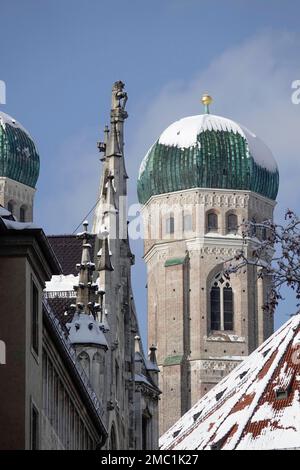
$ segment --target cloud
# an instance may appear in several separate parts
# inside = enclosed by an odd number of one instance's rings
[[[65,140],[59,148],[58,156],[52,164],[47,166],[48,175],[42,175],[42,180],[39,181],[39,187],[43,186],[43,191],[39,192],[39,196],[37,199],[37,208],[38,221],[48,233],[71,233],[81,221],[96,202],[98,194],[98,190],[101,168],[95,142],[97,141],[97,129],[86,128],[80,130],[77,134]]]
[[[219,56],[213,59],[207,68],[201,69],[201,48],[195,54],[195,60],[199,60],[199,72],[185,80],[172,79],[150,102],[136,102],[130,105],[130,117],[126,125],[126,163],[129,176],[129,194],[131,202],[136,201],[136,180],[140,163],[148,149],[166,127],[179,118],[194,114],[201,114],[203,110],[200,99],[203,92],[208,92],[215,98],[211,108],[212,113],[225,116],[237,121],[249,128],[263,139],[272,150],[279,166],[280,174],[279,211],[288,206],[296,210],[300,215],[300,187],[299,183],[300,165],[299,151],[300,147],[300,105],[292,104],[292,83],[300,78],[299,57],[299,36],[293,33],[266,31],[228,49]],[[59,157],[51,172],[40,180],[39,186],[43,188],[37,199],[38,221],[49,231],[59,233],[70,232],[70,227],[74,228],[96,201],[101,168],[98,162],[95,144],[98,137],[96,129],[89,128],[80,130],[64,142],[59,151]],[[132,243],[133,249],[137,256],[137,265],[133,271],[133,275],[138,311],[143,312],[146,308],[145,302],[146,296],[144,288],[146,281],[145,267],[141,259],[142,251],[142,241]],[[289,297],[286,306],[288,312],[293,311],[292,302]],[[144,334],[146,320],[143,314],[140,319]],[[59,160],[60,171],[55,170]],[[151,96],[148,89],[147,98]]]
[[[195,76],[184,81],[173,80],[162,89],[158,96],[154,97],[141,122],[130,152],[134,157],[130,169],[136,176],[138,164],[150,146],[167,126],[176,120],[185,116],[202,113],[201,96],[203,92],[208,92],[215,98],[211,108],[212,113],[228,117],[241,123],[259,135],[271,148],[278,163],[281,177],[279,199],[282,205],[296,207],[300,196],[300,186],[298,182],[300,171],[299,151],[300,147],[300,135],[299,131],[300,105],[292,104],[292,82],[300,78],[298,55],[300,37],[296,34],[284,32],[266,31],[225,51],[222,55],[213,60],[210,65]]]
[[[137,129],[134,134],[135,140],[131,142],[127,155],[131,155],[128,161],[130,175],[135,177],[131,179],[130,196],[133,201],[136,197],[135,182],[141,160],[149,148],[167,126],[176,120],[189,115],[201,114],[203,111],[200,99],[203,92],[208,92],[215,98],[211,108],[212,113],[225,116],[239,122],[249,128],[264,140],[271,149],[279,166],[280,180],[279,202],[276,217],[280,219],[285,208],[290,207],[300,214],[300,186],[299,182],[300,168],[300,105],[292,104],[292,83],[300,78],[299,57],[299,35],[283,32],[266,31],[227,50],[221,55],[213,60],[209,66],[194,76],[183,81],[173,80],[165,85],[159,94],[153,97],[152,101],[145,111],[145,103],[137,104],[138,111],[130,114],[138,116],[138,121],[132,123],[133,128]],[[279,309],[276,319],[276,328],[286,319],[286,314],[295,311],[296,302],[292,293],[286,291],[286,297]],[[142,261],[137,258],[137,268],[132,274],[137,293],[141,291],[144,282]],[[145,307],[145,299],[138,294],[137,303],[142,312]],[[141,250],[136,242],[133,248]],[[202,60],[198,56],[199,64]],[[140,112],[144,105],[144,112]]]

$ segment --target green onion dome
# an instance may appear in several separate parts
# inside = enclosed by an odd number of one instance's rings
[[[16,120],[4,113],[0,111],[0,177],[6,177],[34,188],[38,179],[40,166],[40,159],[35,145],[29,134]]]
[[[174,123],[167,128],[149,150],[141,164],[138,180],[138,196],[141,204],[145,204],[152,196],[167,193],[194,188],[207,188],[241,190],[250,190],[275,201],[278,192],[279,176],[277,165],[270,150],[256,135],[240,124],[219,116],[208,114],[203,114],[184,118]]]

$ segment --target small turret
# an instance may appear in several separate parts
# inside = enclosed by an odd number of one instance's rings
[[[147,364],[147,369],[155,385],[158,385],[158,375],[160,371],[159,367],[158,367],[156,355],[157,347],[153,345],[151,345],[149,350],[149,354]]]
[[[79,271],[79,280],[78,285],[74,286],[74,290],[77,292],[76,305],[72,308],[75,310],[73,318],[71,322],[67,324],[69,331],[69,339],[71,343],[75,345],[90,344],[96,345],[107,350],[108,348],[104,333],[104,327],[97,319],[98,313],[101,309],[101,305],[95,302],[95,296],[98,289],[98,286],[92,282],[92,274],[95,269],[95,264],[91,262],[90,253],[91,246],[89,242],[91,235],[87,230],[88,226],[88,222],[84,222],[84,231],[77,236],[82,240],[82,252],[81,263],[77,264],[77,268]]]

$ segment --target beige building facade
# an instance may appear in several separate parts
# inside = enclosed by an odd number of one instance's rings
[[[170,194],[167,201],[165,196],[154,196],[144,209],[145,225],[145,261],[147,265],[148,287],[148,311],[149,343],[158,345],[158,364],[160,368],[160,386],[163,392],[160,404],[160,429],[166,430],[203,395],[236,366],[243,357],[247,356],[273,332],[273,318],[263,313],[268,289],[267,280],[258,279],[256,268],[248,266],[243,272],[234,275],[228,280],[222,275],[225,261],[230,259],[242,248],[249,257],[255,245],[251,240],[245,240],[242,235],[242,225],[245,220],[263,221],[273,217],[274,202],[254,193],[241,191],[207,190],[198,189]],[[220,318],[213,320],[211,311],[212,301],[211,296],[213,287],[220,289],[221,305]],[[160,214],[158,239],[151,239],[152,223],[147,214]],[[224,311],[224,288],[232,297],[231,313]],[[210,213],[217,215],[216,227],[208,227]],[[228,226],[231,215],[236,216],[236,230]],[[174,233],[169,233],[170,217],[174,217]]]
[[[277,168],[273,158],[263,146],[255,145],[239,125],[222,117],[210,115],[206,108],[206,114],[182,119],[167,128],[149,151],[142,163],[138,183],[139,200],[142,204],[145,237],[144,246],[144,258],[147,266],[148,308],[148,332],[149,344],[156,344],[158,349],[159,386],[162,391],[159,413],[160,436],[166,431],[206,393],[267,338],[273,331],[273,319],[263,308],[268,296],[270,281],[259,277],[256,267],[249,266],[228,278],[224,274],[225,265],[241,250],[250,259],[256,243],[268,236],[263,227],[259,230],[255,224],[273,218],[278,180]],[[243,237],[243,226],[247,220],[252,222],[253,232],[250,237]]]

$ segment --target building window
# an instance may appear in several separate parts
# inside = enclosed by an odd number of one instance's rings
[[[90,358],[86,351],[82,351],[79,355],[77,359],[83,370],[84,370],[87,377],[90,378]]]
[[[14,205],[13,201],[9,201],[7,206],[7,210],[13,215],[14,211]]]
[[[251,221],[251,225],[250,232],[252,237],[256,237],[257,233],[256,219],[254,218],[253,217]]]
[[[31,291],[31,341],[32,347],[34,351],[38,356],[39,353],[39,293],[37,288],[34,282],[32,280]]]
[[[211,323],[211,331],[234,331],[234,315],[233,292],[229,282],[222,276],[219,274],[215,277],[210,293],[210,301]]]
[[[234,214],[229,214],[227,217],[227,233],[236,233],[237,231],[238,224],[237,221],[237,216]]]
[[[218,230],[218,217],[216,213],[215,212],[211,212],[207,214],[207,232],[217,232]]]
[[[26,220],[26,207],[24,206],[23,205],[20,209],[20,222],[25,222]]]
[[[96,393],[101,400],[102,400],[104,396],[105,384],[105,353],[103,350],[102,353],[98,352],[94,354],[92,368],[93,366],[93,373],[91,378],[93,382],[92,384]]]
[[[39,448],[39,414],[37,409],[32,403],[31,405],[31,409],[30,438],[30,446],[31,450],[38,450]]]
[[[211,330],[220,330],[221,324],[220,319],[221,321],[220,300],[220,288],[216,285],[211,288]]]
[[[169,234],[174,234],[175,228],[175,223],[174,216],[171,216],[166,219],[166,233]]]
[[[232,331],[233,329],[233,294],[232,289],[229,285],[229,283],[226,283],[225,287],[223,289],[223,302],[224,324],[224,330],[227,331]]]
[[[192,218],[191,214],[185,213],[183,216],[183,230],[184,232],[188,232],[192,230]]]

